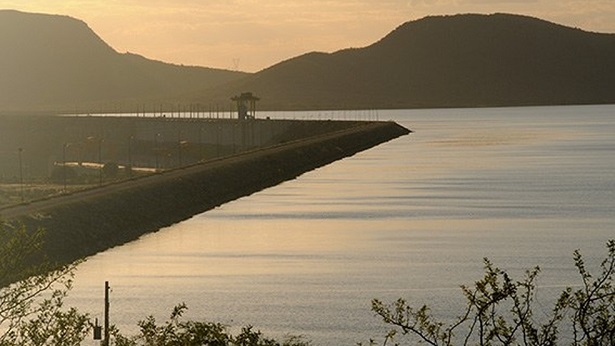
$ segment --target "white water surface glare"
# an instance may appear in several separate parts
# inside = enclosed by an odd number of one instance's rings
[[[386,328],[371,310],[371,298],[391,301],[404,296],[413,306],[431,305],[435,315],[450,318],[462,313],[463,299],[459,285],[472,283],[482,277],[484,256],[519,279],[527,269],[540,265],[537,311],[550,312],[553,297],[566,287],[581,284],[573,264],[572,252],[580,248],[591,270],[597,270],[597,264],[606,254],[606,240],[615,238],[615,106],[588,106],[378,111],[380,120],[391,119],[415,132],[300,176],[296,179],[237,200],[132,242],[93,256],[79,266],[68,302],[102,321],[105,279],[111,286],[111,322],[126,334],[136,334],[138,321],[151,314],[162,324],[177,304],[185,302],[189,309],[184,318],[225,323],[234,331],[249,324],[268,336],[303,335],[315,345],[353,345],[383,336]],[[272,117],[289,117],[289,113],[267,113]],[[294,113],[290,117],[309,117],[308,113]]]

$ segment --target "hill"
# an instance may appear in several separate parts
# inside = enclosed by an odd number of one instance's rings
[[[243,77],[243,73],[199,67],[188,67],[163,63],[132,54],[120,54],[110,47],[83,22],[66,16],[24,13],[10,10],[0,10],[0,70],[3,74],[0,80],[0,110],[73,109],[77,107],[87,107],[95,109],[98,105],[125,102],[135,104],[171,97],[192,90],[205,88]]]
[[[83,22],[69,17],[24,13],[5,10],[0,12],[0,70],[3,74],[0,80],[0,111],[28,110],[133,111],[144,106],[149,111],[173,108],[179,104],[201,104],[203,108],[220,105],[227,110],[230,96],[249,90],[262,98],[258,108],[279,109],[400,108],[506,106],[615,103],[615,34],[592,33],[525,16],[505,14],[482,15],[472,14],[430,17],[405,23],[377,42],[367,47],[345,49],[332,53],[313,52],[284,61],[254,74],[207,68],[174,65],[151,60],[130,53],[120,54],[110,47]]]
[[[262,106],[270,108],[394,108],[503,106],[615,103],[615,95],[612,91],[615,84],[615,35],[588,32],[555,24],[534,18],[507,14],[481,15],[463,15],[430,17],[405,23],[379,41],[367,47],[355,49],[345,49],[331,54],[314,52],[282,62],[238,82],[231,87],[210,92],[210,99],[215,99],[244,90],[251,90],[263,98]]]

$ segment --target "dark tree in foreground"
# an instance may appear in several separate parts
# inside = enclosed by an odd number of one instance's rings
[[[466,310],[453,322],[447,324],[433,317],[428,306],[424,305],[416,310],[403,299],[387,304],[377,299],[372,300],[372,310],[383,319],[384,323],[393,327],[384,338],[383,345],[391,344],[398,345],[403,341],[413,344],[420,343],[432,345],[536,345],[615,346],[615,287],[613,283],[613,275],[615,271],[615,240],[607,241],[608,254],[601,264],[601,273],[597,276],[592,275],[586,268],[583,258],[578,250],[574,252],[574,261],[582,280],[581,289],[566,288],[556,301],[549,317],[539,319],[534,317],[532,305],[535,301],[536,288],[535,281],[539,271],[538,267],[528,271],[522,281],[515,281],[505,272],[493,265],[489,260],[485,259],[485,276],[471,287],[461,286],[466,302]],[[567,331],[571,336],[564,339],[562,331]],[[407,337],[398,340],[399,333]]]

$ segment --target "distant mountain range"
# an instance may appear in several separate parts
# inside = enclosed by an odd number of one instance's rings
[[[133,54],[120,54],[103,42],[85,23],[68,17],[0,11],[0,110],[86,109],[133,110],[140,105],[168,107],[179,104],[223,105],[228,109],[229,97],[248,90],[261,98],[259,108],[278,109],[402,108],[506,106],[615,103],[615,34],[594,33],[555,24],[534,18],[510,14],[437,16],[405,23],[379,41],[367,47],[346,49],[331,53],[310,53],[287,60],[254,74],[209,68],[179,66],[155,61]]]

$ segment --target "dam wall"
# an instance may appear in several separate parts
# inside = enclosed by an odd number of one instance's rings
[[[308,121],[257,119],[241,121],[237,119],[142,117],[102,116],[1,116],[0,134],[0,181],[16,181],[21,172],[27,181],[43,181],[49,177],[54,167],[63,162],[104,164],[112,162],[119,165],[139,168],[163,170],[255,149],[346,128],[361,123],[350,121]],[[21,148],[23,173],[18,164],[18,153]]]
[[[256,148],[232,155],[100,187],[7,208],[0,209],[0,217],[12,223],[23,223],[30,229],[41,227],[47,230],[44,246],[47,257],[59,263],[68,263],[136,239],[145,234],[181,221],[227,202],[294,178],[301,174],[406,134],[409,130],[392,122],[364,122],[360,123],[347,123],[339,129],[326,131],[294,140],[284,139],[278,144]],[[269,139],[285,135],[277,128],[269,133]],[[142,128],[142,136],[150,136],[157,128]],[[263,122],[261,130],[267,131],[269,124]],[[279,123],[280,128],[294,125],[290,123]],[[323,128],[332,125],[322,121]],[[301,127],[293,131],[302,131]]]

